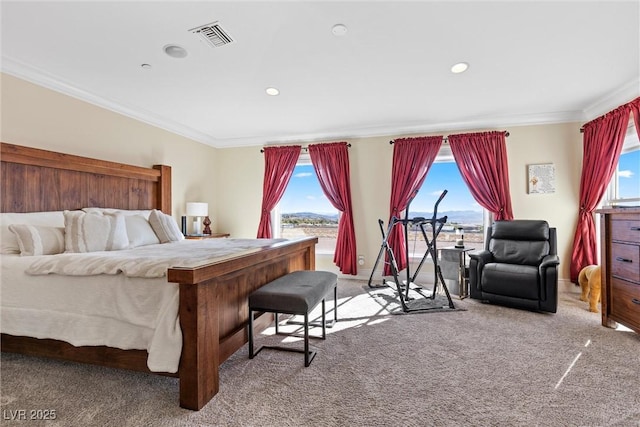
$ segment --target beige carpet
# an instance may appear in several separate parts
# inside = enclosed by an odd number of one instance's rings
[[[265,350],[249,361],[246,345],[221,366],[221,391],[202,411],[192,412],[178,407],[178,386],[177,379],[2,353],[0,406],[4,425],[123,426],[576,426],[640,426],[640,335],[601,327],[599,314],[587,312],[587,304],[578,300],[577,293],[561,293],[558,314],[542,314],[484,304],[471,300],[453,300],[460,311],[390,315],[394,303],[388,290],[369,290],[364,282],[342,280],[339,285],[339,322],[329,333],[326,341],[312,340],[319,353],[309,368],[304,368],[302,354]],[[56,422],[7,421],[19,410],[56,410]],[[280,342],[284,337],[263,334],[258,339],[259,344]],[[287,345],[302,345],[295,340]]]

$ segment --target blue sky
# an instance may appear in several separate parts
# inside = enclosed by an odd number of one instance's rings
[[[329,203],[321,188],[312,165],[297,165],[286,190],[284,195],[279,203],[281,213],[311,212],[325,214],[335,214],[339,212]]]
[[[438,206],[438,211],[461,211],[470,210],[482,212],[481,206],[474,200],[466,186],[454,162],[435,162],[431,167],[419,192],[415,199],[411,202],[410,209],[411,212],[432,212],[435,204],[437,200],[446,188],[447,193]]]
[[[418,195],[411,204],[411,211],[418,211],[431,212],[436,201],[445,188],[449,191],[438,207],[438,211],[451,210],[469,210],[482,211],[481,207],[474,201],[462,180],[455,163],[434,163]],[[319,184],[312,165],[297,165],[286,192],[280,202],[280,213],[304,212],[327,213],[332,214],[337,212],[325,197]],[[388,207],[389,199],[379,201]]]
[[[619,197],[624,198],[635,198],[640,197],[640,150],[635,150],[621,155],[620,157],[618,169],[619,169]]]

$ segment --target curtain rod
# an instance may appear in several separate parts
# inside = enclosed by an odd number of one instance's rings
[[[580,131],[580,133],[584,133],[585,129],[585,126],[599,119],[607,116],[614,113],[619,112],[625,112],[623,113],[628,114],[631,112],[627,111],[624,110],[626,110],[632,106],[632,105],[640,100],[640,96],[632,101],[629,102],[621,105],[610,111],[588,122],[581,126]]]
[[[308,151],[308,146],[303,146],[302,148],[301,146],[301,151],[309,152]],[[348,142],[347,147],[351,147],[351,144],[349,143]],[[260,152],[263,153],[264,153],[264,149],[261,149]]]
[[[504,132],[505,136],[505,137],[509,137],[510,135],[511,134],[507,131]],[[447,137],[443,137],[443,141],[444,143],[448,143],[448,139]],[[395,140],[392,140],[388,142],[391,144],[394,144]]]

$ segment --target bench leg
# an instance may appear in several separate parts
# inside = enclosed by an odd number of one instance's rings
[[[254,339],[253,335],[254,331],[253,318],[253,310],[249,310],[248,336],[249,352],[249,358],[252,359],[260,353],[264,349],[271,349],[278,350],[301,353],[304,353],[305,357],[304,361],[305,367],[309,367],[316,355],[316,351],[310,350],[309,339],[310,339],[309,328],[310,324],[309,319],[309,313],[304,314],[304,350],[293,348],[278,346],[271,346],[263,345],[256,351],[254,351]],[[276,334],[278,334],[278,312],[273,312],[275,317],[276,325]],[[322,339],[326,339],[326,330],[324,327]],[[323,325],[325,320],[324,309],[324,300],[322,300],[323,304]]]
[[[337,287],[338,286],[334,287],[334,323],[338,321],[337,308],[338,310],[337,293]]]
[[[253,311],[249,309],[249,315],[248,334],[249,354],[249,358],[252,359],[254,358],[254,352],[253,331]]]
[[[305,363],[305,367],[309,366],[311,362],[309,352],[309,324],[308,313],[305,313],[304,318],[304,343]]]
[[[326,314],[325,299],[323,299],[322,302],[322,338],[323,340],[326,339]]]
[[[333,288],[334,298],[334,305],[333,309],[334,313],[333,320],[326,321],[326,327],[332,328],[338,320],[337,310],[338,310],[337,290],[337,286]],[[286,321],[287,324],[292,325],[303,325],[303,322],[301,322],[292,317]],[[313,321],[309,323],[312,326],[323,326],[319,321]],[[325,308],[322,309],[323,313],[326,313]]]

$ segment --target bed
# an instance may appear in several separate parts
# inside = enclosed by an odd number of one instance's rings
[[[182,345],[177,373],[163,372],[159,374],[179,377],[179,406],[193,410],[200,410],[219,390],[218,368],[223,362],[247,342],[248,307],[247,300],[249,293],[270,281],[292,271],[315,269],[315,252],[316,238],[286,241],[275,241],[265,246],[220,259],[215,259],[192,266],[175,266],[168,268],[165,276],[166,284],[177,287],[177,308]],[[127,210],[158,210],[171,215],[171,167],[162,165],[145,168],[9,144],[1,143],[1,176],[3,185],[0,203],[0,212],[45,212],[82,209],[89,206]],[[76,346],[61,340],[12,335],[3,333],[1,337],[1,351],[55,358],[152,373],[147,364],[149,353],[144,350],[125,350],[105,345]],[[260,313],[254,322],[257,328],[264,328],[271,322],[270,315]]]

